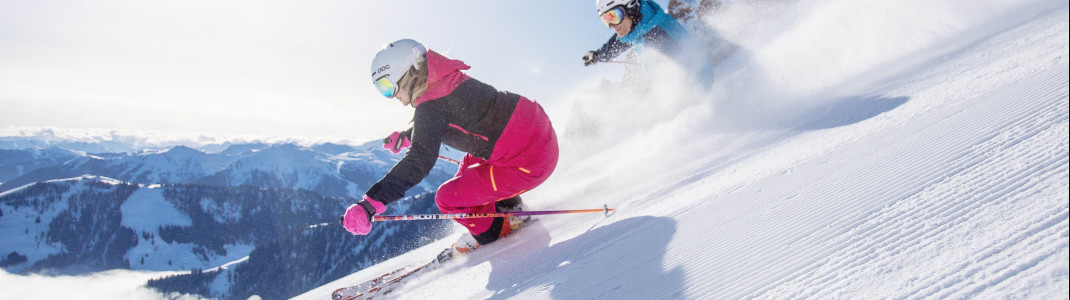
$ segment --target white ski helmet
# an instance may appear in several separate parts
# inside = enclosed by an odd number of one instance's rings
[[[598,15],[601,15],[606,12],[615,7],[620,6],[624,6],[626,12],[631,12],[636,10],[639,6],[639,0],[596,0],[596,7],[598,11]]]
[[[403,39],[385,45],[377,54],[373,60],[371,66],[371,78],[373,83],[380,92],[388,98],[392,98],[396,93],[398,89],[397,85],[400,79],[411,67],[415,66],[417,62],[422,61],[427,49],[421,44],[411,39]]]

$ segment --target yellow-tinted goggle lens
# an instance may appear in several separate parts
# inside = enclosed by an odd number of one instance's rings
[[[624,12],[622,8],[616,7],[602,14],[601,17],[602,22],[608,27],[614,25],[616,25],[622,22],[624,16]]]
[[[392,98],[397,90],[396,86],[392,83],[385,77],[382,77],[374,82],[375,86],[382,95],[388,98]]]

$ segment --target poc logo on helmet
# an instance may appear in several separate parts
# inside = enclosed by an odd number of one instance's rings
[[[375,72],[372,75],[374,76],[383,72],[390,69],[390,65],[386,65],[382,67],[381,67]]]

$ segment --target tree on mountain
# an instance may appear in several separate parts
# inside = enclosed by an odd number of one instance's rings
[[[13,251],[2,260],[0,260],[0,267],[6,267],[20,264],[26,262],[28,259],[28,257],[17,252]]]

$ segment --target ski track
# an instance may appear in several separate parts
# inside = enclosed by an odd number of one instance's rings
[[[1023,197],[1023,192],[1034,191],[1041,186],[1065,186],[1065,182],[1039,181],[1035,178],[1066,178],[1067,148],[1065,140],[1067,112],[1066,73],[1065,68],[1040,76],[1050,81],[1062,81],[1062,89],[1035,89],[1030,85],[1001,89],[1008,91],[1027,91],[1035,95],[1021,95],[1023,99],[1040,99],[1038,103],[1007,102],[1008,95],[994,95],[944,114],[934,114],[910,125],[919,129],[897,130],[903,136],[870,138],[878,145],[863,147],[857,144],[843,152],[859,152],[855,154],[834,152],[815,160],[822,164],[846,163],[830,168],[843,176],[831,174],[794,182],[780,178],[770,178],[783,192],[750,201],[768,203],[750,208],[735,207],[757,218],[779,211],[794,211],[807,217],[782,221],[773,231],[785,237],[800,236],[804,238],[778,244],[780,237],[741,237],[730,240],[695,242],[701,244],[752,245],[748,259],[769,258],[759,262],[738,262],[735,266],[720,270],[717,262],[691,262],[686,264],[704,266],[688,273],[711,275],[694,278],[698,282],[724,282],[726,278],[712,278],[730,273],[737,283],[698,288],[690,294],[700,298],[735,298],[767,292],[771,298],[819,298],[848,296],[800,291],[796,294],[761,286],[794,286],[829,291],[855,290],[859,278],[851,275],[880,264],[880,259],[898,253],[910,253],[932,241],[946,241],[958,226],[973,226],[989,219],[970,216],[990,211],[1052,212],[1016,224],[1048,224],[1057,228],[1066,225],[1066,197],[1053,192],[1040,199]],[[867,165],[848,163],[852,161],[883,161],[905,157],[873,158],[882,154],[925,153],[912,162],[894,166],[898,169],[872,170],[873,177],[849,178],[866,172]],[[831,191],[790,185],[810,183],[810,180],[839,182],[848,181],[858,188],[848,191]],[[952,118],[1006,120],[1002,122],[977,122],[991,127],[952,127],[939,124]],[[1049,207],[1033,208],[1006,207],[1012,195],[1019,201],[1045,200]],[[896,148],[913,147],[912,139],[937,140],[925,135],[938,135],[945,143],[930,143],[911,152]],[[834,257],[802,267],[791,258]],[[825,220],[835,216],[846,216],[850,219],[831,222],[821,229],[808,220]],[[747,278],[786,278],[799,278],[786,283],[752,282]],[[1024,143],[1041,145],[1061,140],[1057,147],[1017,146]],[[972,257],[953,261],[984,265],[984,261]],[[1055,151],[1032,153],[1015,152],[1029,149],[1059,149]],[[783,270],[753,268],[753,264],[780,266]],[[893,295],[898,289],[891,289],[864,296]],[[726,231],[707,236],[730,236],[734,226],[726,226]],[[966,145],[967,151],[947,149],[947,145]],[[914,297],[945,296],[919,291]],[[1014,236],[980,239],[1014,241]],[[730,248],[713,253],[730,253],[747,250]],[[1038,86],[1059,87],[1058,82],[1042,82]],[[948,284],[931,283],[942,291],[949,290]],[[876,210],[874,214],[863,216],[850,213]],[[692,211],[693,215],[716,215],[707,211]],[[965,266],[958,265],[934,270],[957,270]],[[760,194],[762,182],[750,185]],[[1064,222],[1055,223],[1045,220],[1048,215]],[[794,172],[810,174],[803,165]],[[1037,230],[1023,230],[1022,239]],[[792,269],[799,269],[791,276],[782,276]],[[747,274],[747,270],[774,274]],[[984,195],[983,199],[970,199],[971,195]],[[931,278],[956,278],[950,274]],[[763,246],[757,241],[774,242]],[[829,251],[814,246],[823,244]],[[1061,124],[1055,128],[1043,124]]]
[[[868,222],[845,235],[857,238],[841,242],[841,251],[825,261],[820,271],[812,267],[806,268],[804,273],[826,274],[795,284],[801,287],[821,287],[825,290],[843,290],[846,281],[840,281],[838,286],[833,279],[842,279],[860,273],[859,268],[865,268],[868,262],[878,260],[882,256],[921,252],[921,242],[929,240],[943,240],[937,235],[945,235],[958,225],[974,223],[985,219],[974,216],[989,211],[1022,211],[1021,209],[1005,210],[1007,203],[999,203],[1004,197],[1035,188],[1037,182],[1030,183],[1030,178],[1051,178],[1059,174],[1050,174],[1061,164],[1065,165],[1066,159],[1054,161],[1038,160],[1038,166],[1047,164],[1047,168],[1018,170],[1017,174],[1003,174],[1014,180],[990,186],[985,190],[972,191],[952,189],[922,197],[914,197],[902,201],[874,216],[867,217]],[[952,187],[965,186],[984,186],[984,176],[975,175],[959,181],[966,183],[946,183]],[[1019,235],[985,240],[1005,240],[1011,244],[1038,233],[1039,229],[1028,230],[1023,229]],[[1060,224],[1037,218],[1041,220],[1028,220],[1023,224],[1048,224],[1039,228],[1046,229]],[[985,264],[984,259],[994,257],[995,253],[985,253],[976,258],[961,260],[965,262],[977,261],[981,266]],[[960,199],[964,200],[929,204],[921,203],[919,199]],[[932,297],[947,298],[947,295],[937,295],[916,291],[923,294],[914,294],[907,297]],[[797,296],[822,298],[830,295],[800,292]],[[976,201],[967,201],[970,194],[993,195]],[[935,283],[931,285],[946,291],[951,290],[952,284]],[[1064,207],[1061,212],[1053,215],[1055,221],[1066,219],[1066,211]],[[1000,173],[996,170],[982,170],[977,174]],[[961,269],[968,266],[964,264],[945,269],[951,270]],[[990,159],[996,160],[1016,158],[996,156]],[[995,249],[1006,249],[1008,245],[995,245]],[[1057,139],[1056,135],[1044,138]]]

